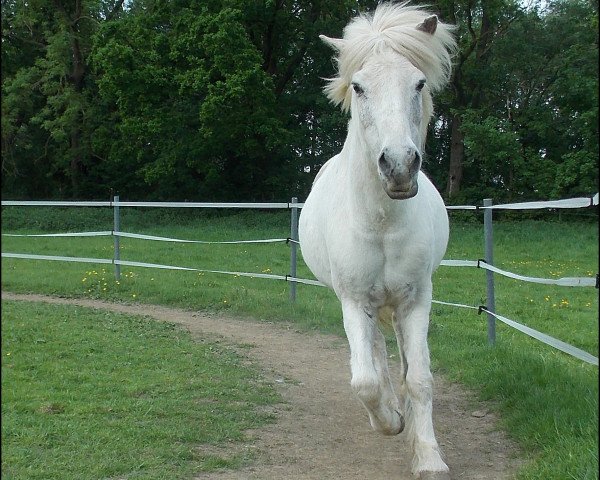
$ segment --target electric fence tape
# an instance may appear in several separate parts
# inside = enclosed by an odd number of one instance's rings
[[[597,279],[594,277],[564,277],[556,279],[551,279],[535,277],[530,277],[521,275],[500,269],[481,260],[479,260],[477,266],[481,268],[494,272],[506,277],[532,283],[561,286],[576,287],[597,287]]]
[[[113,235],[114,231],[99,231],[97,232],[73,232],[65,233],[43,234],[7,234],[3,233],[2,236],[13,237],[85,237],[104,236],[108,236]]]
[[[75,237],[114,236],[138,239],[180,243],[205,244],[243,244],[266,243],[287,242],[291,240],[287,238],[259,239],[255,240],[218,241],[189,240],[140,234],[130,233],[120,231],[116,232],[112,231],[102,231],[98,232],[85,232],[65,233],[43,234],[2,234],[2,236],[13,237]]]
[[[481,309],[490,314],[500,321],[533,338],[581,360],[596,366],[598,366],[599,362],[598,358],[584,351],[548,335],[500,315],[483,308]]]

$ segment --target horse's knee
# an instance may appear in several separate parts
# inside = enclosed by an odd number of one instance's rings
[[[379,403],[381,396],[381,388],[376,378],[353,378],[351,382],[352,389],[361,401],[368,406],[373,406]]]

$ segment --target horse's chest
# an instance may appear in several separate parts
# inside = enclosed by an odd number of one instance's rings
[[[413,241],[408,234],[399,234],[377,235],[376,230],[352,235],[347,243],[347,248],[341,247],[333,252],[334,257],[332,265],[337,272],[337,277],[343,279],[349,289],[373,288],[390,292],[403,291],[416,279],[421,277],[428,268],[425,261],[426,253],[420,244]]]

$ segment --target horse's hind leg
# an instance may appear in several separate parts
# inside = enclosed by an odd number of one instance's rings
[[[389,377],[384,337],[377,327],[377,320],[373,311],[370,307],[351,301],[343,301],[342,306],[346,333],[350,346],[351,356],[352,388],[368,411],[371,423],[374,429],[388,435],[394,435],[400,433],[404,427],[404,420],[401,414],[398,400],[393,391]]]

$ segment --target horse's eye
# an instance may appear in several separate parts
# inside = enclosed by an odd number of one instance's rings
[[[352,83],[352,86],[357,95],[361,95],[364,94],[364,91],[362,87],[356,83]]]
[[[417,92],[420,92],[423,88],[426,82],[424,79],[419,81],[416,87]]]

